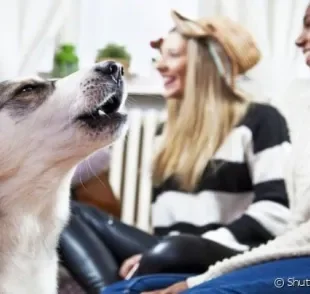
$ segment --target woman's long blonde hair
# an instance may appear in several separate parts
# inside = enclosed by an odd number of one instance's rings
[[[162,143],[153,161],[153,181],[155,185],[159,185],[172,176],[176,178],[182,189],[186,191],[193,191],[198,183],[207,164],[235,125],[242,119],[249,103],[249,99],[244,95],[236,94],[219,73],[207,47],[205,42],[195,39],[188,39],[187,50],[187,69],[184,94],[182,99],[169,99],[167,103],[168,116],[163,132]]]

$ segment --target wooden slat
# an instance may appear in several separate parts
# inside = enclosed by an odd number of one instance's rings
[[[137,227],[145,231],[150,231],[150,220],[151,198],[152,191],[151,172],[151,167],[154,150],[154,140],[156,129],[158,122],[158,111],[151,110],[144,113],[143,126],[143,135],[141,147],[141,157],[140,172],[138,192],[137,219],[136,223]]]
[[[122,207],[121,220],[126,223],[131,225],[135,225],[135,214],[137,185],[138,167],[140,151],[139,149],[141,134],[142,112],[138,110],[131,110],[129,113],[129,120],[130,126],[128,132],[127,138],[125,166],[124,183],[124,187],[122,201]]]
[[[148,110],[144,111],[139,109],[131,109],[128,114],[129,116],[129,128],[128,133],[125,139],[117,141],[112,148],[112,152],[109,176],[110,183],[114,192],[120,198],[122,207],[121,220],[127,224],[136,226],[142,230],[150,232],[151,196],[152,191],[151,174],[151,169],[152,159],[155,149],[155,135],[157,126],[164,118],[164,113],[156,110]]]
[[[113,144],[111,155],[111,162],[109,172],[109,181],[115,195],[119,200],[121,197],[122,192],[123,172],[123,167],[124,163],[123,161],[125,149],[125,139],[121,139],[123,140],[119,140]]]

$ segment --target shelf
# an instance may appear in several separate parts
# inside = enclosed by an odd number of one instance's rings
[[[151,95],[157,96],[161,96],[161,94],[163,90],[161,82],[158,78],[152,77],[145,77],[135,76],[131,78],[127,81],[128,92],[130,94],[128,95],[147,96],[153,96]]]

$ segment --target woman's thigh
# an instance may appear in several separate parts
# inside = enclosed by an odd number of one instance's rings
[[[118,273],[119,266],[113,255],[109,250],[86,224],[74,215],[72,215],[69,223],[62,233],[60,238],[59,251],[63,265],[67,268],[72,275],[79,283],[83,288],[88,290],[99,289],[108,284],[110,284],[120,280]]]
[[[144,232],[132,226],[123,223],[114,217],[95,207],[77,202],[73,201],[72,204],[72,213],[88,225],[117,259],[119,263],[121,263],[130,256],[144,252],[158,243],[158,238],[146,232]]]

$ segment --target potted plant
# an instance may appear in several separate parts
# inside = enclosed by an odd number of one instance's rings
[[[114,43],[109,43],[103,48],[98,50],[98,52],[96,58],[96,62],[98,62],[108,60],[112,60],[121,63],[124,67],[124,71],[126,76],[130,75],[129,74],[129,69],[131,60],[131,56],[124,46],[119,45]]]
[[[79,59],[76,53],[75,46],[71,44],[62,44],[56,51],[54,56],[53,77],[61,78],[66,76],[78,70],[78,67]]]

